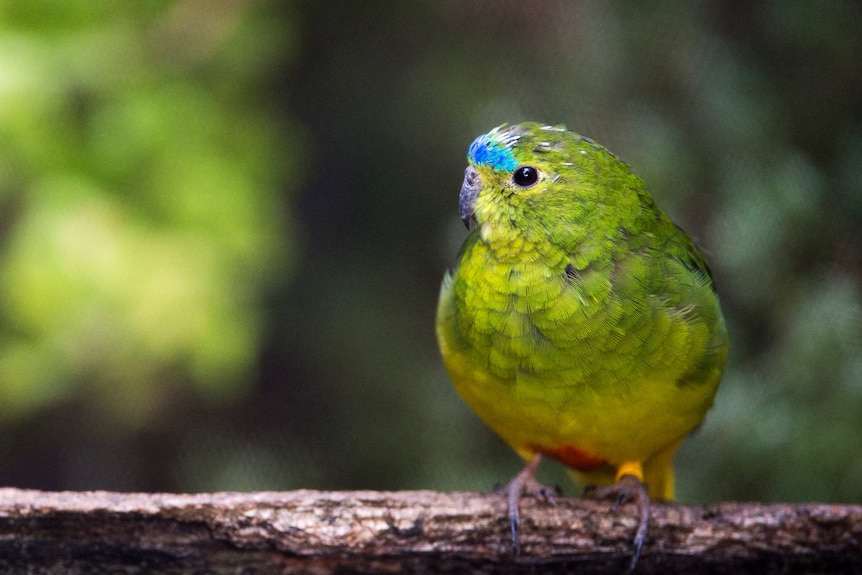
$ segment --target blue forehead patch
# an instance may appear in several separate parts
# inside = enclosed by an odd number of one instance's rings
[[[485,134],[477,138],[469,147],[468,156],[474,163],[481,165],[488,165],[496,170],[507,171],[513,171],[518,165],[514,157],[511,149]]]

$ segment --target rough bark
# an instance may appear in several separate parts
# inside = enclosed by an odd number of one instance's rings
[[[0,488],[0,573],[226,573],[235,574],[431,572],[530,573],[625,573],[635,527],[634,510],[629,504],[612,511],[609,504],[577,499],[561,499],[555,507],[529,498],[522,501],[521,555],[512,554],[503,498],[495,494],[414,492],[326,492],[312,491],[197,494],[124,494],[104,492],[44,492]],[[724,503],[704,506],[654,504],[647,543],[637,569],[638,573],[862,573],[862,506],[814,505],[773,505]]]

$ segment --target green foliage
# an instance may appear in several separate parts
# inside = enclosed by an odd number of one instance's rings
[[[0,186],[6,237],[0,269],[0,418],[21,417],[44,405],[81,393],[104,405],[104,412],[130,424],[141,424],[170,386],[189,386],[206,397],[217,398],[239,392],[254,372],[261,338],[261,289],[284,276],[290,252],[281,215],[281,179],[291,171],[292,149],[255,102],[255,87],[286,54],[287,41],[274,42],[263,15],[224,4],[211,7],[198,3],[145,3],[118,7],[114,2],[68,1],[5,4],[0,41],[0,164]]]

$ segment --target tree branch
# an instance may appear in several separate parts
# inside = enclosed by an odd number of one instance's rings
[[[238,574],[300,573],[458,572],[533,573],[538,572],[623,573],[628,563],[635,524],[634,508],[626,504],[614,512],[608,504],[576,499],[561,499],[555,507],[528,498],[522,501],[521,556],[513,557],[503,497],[495,494],[414,492],[331,492],[307,491],[184,495],[93,492],[44,492],[0,488],[0,573],[225,573]],[[639,573],[689,572],[696,573],[862,572],[862,506],[721,504],[702,506],[654,504],[647,543],[637,569]]]

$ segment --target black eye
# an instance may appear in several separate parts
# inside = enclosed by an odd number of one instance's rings
[[[513,180],[515,184],[521,187],[526,188],[533,186],[538,181],[539,173],[537,169],[529,166],[524,166],[517,168],[513,174]]]

